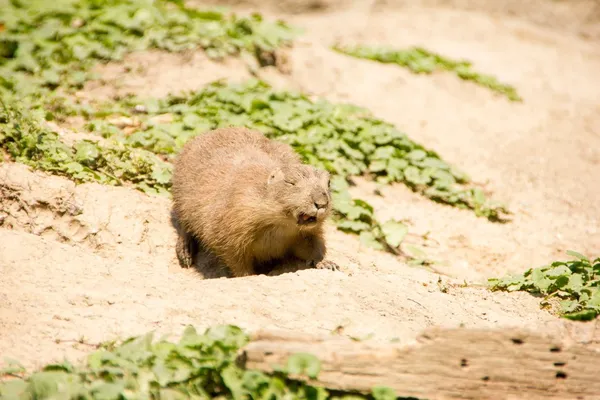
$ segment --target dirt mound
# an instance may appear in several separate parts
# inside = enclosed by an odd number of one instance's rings
[[[437,274],[406,266],[390,256],[365,249],[352,261],[347,255],[356,254],[357,241],[334,230],[329,231],[333,259],[344,266],[344,272],[309,270],[269,277],[264,276],[236,279],[204,280],[195,272],[180,269],[175,258],[173,228],[170,221],[170,203],[168,199],[150,198],[132,189],[107,187],[94,184],[77,186],[65,179],[32,172],[20,164],[4,164],[0,170],[0,187],[3,192],[3,226],[0,230],[0,265],[3,278],[0,328],[3,333],[0,353],[23,361],[30,367],[66,356],[81,356],[95,344],[105,340],[154,330],[165,333],[179,333],[186,324],[204,327],[221,323],[234,323],[251,330],[267,327],[322,333],[343,327],[344,333],[358,337],[373,335],[375,340],[409,339],[429,325],[466,326],[518,326],[534,329],[555,319],[539,309],[538,300],[526,294],[488,293],[484,288],[461,288],[446,279],[439,285]]]

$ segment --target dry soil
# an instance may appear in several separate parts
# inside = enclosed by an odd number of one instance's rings
[[[315,96],[363,105],[467,172],[515,212],[510,224],[493,224],[469,212],[434,203],[399,185],[383,188],[379,197],[373,184],[360,179],[353,191],[373,204],[380,219],[391,217],[408,220],[412,231],[409,241],[421,246],[434,264],[429,269],[412,267],[392,255],[361,247],[357,239],[330,228],[328,238],[331,258],[341,266],[342,272],[311,270],[235,279],[208,279],[207,273],[180,269],[174,253],[175,233],[170,221],[170,200],[148,196],[129,188],[106,187],[95,184],[75,185],[69,180],[32,171],[20,164],[0,163],[0,354],[32,367],[65,357],[76,360],[102,341],[147,332],[180,333],[187,323],[201,328],[225,322],[251,330],[268,327],[318,333],[333,331],[374,340],[411,341],[420,330],[431,325],[492,327],[517,326],[540,331],[557,319],[539,307],[539,299],[524,293],[491,293],[477,284],[489,278],[562,259],[569,248],[594,256],[600,254],[600,83],[599,7],[597,1],[363,1],[319,0],[304,2],[290,0],[279,2],[251,1],[229,2],[242,11],[262,6],[262,11],[305,28],[306,33],[288,53],[288,73],[266,68],[259,76],[279,87],[300,89]],[[99,69],[104,79],[89,85],[80,95],[97,98],[130,92],[156,96],[196,88],[221,77],[237,82],[251,76],[241,61],[212,62],[200,53],[177,55],[146,51]],[[420,45],[448,56],[471,59],[477,69],[516,86],[525,102],[515,103],[447,73],[419,77],[401,68],[345,57],[327,48],[337,41],[407,46]]]

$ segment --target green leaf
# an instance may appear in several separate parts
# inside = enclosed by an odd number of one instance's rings
[[[416,184],[418,184],[421,180],[420,172],[418,168],[413,166],[409,166],[404,170],[404,174],[408,182]]]
[[[35,398],[50,398],[58,394],[60,385],[63,382],[68,378],[68,374],[62,371],[48,371],[46,372],[39,372],[32,375],[29,380],[28,392]]]
[[[316,379],[320,371],[321,367],[321,362],[314,355],[306,353],[297,353],[291,355],[288,360],[287,365],[287,372],[291,374],[298,375],[306,374],[310,379]]]
[[[405,248],[405,249],[413,258],[418,259],[424,259],[428,256],[427,255],[424,251],[417,247],[413,245],[407,245],[402,247]]]
[[[407,160],[400,158],[393,158],[388,161],[388,174],[390,170],[393,171],[401,171],[405,169],[409,165]]]
[[[99,150],[95,142],[84,140],[75,144],[74,148],[76,152],[76,161],[81,162],[88,163],[96,160],[99,156]]]
[[[394,147],[390,146],[381,146],[383,147],[378,147],[375,152],[371,157],[374,160],[389,160],[392,156],[396,150]]]
[[[554,282],[554,285],[556,289],[562,289],[569,284],[569,277],[565,275],[559,275],[561,276],[557,276]]]
[[[189,112],[184,115],[182,119],[183,127],[187,129],[193,129],[197,126],[195,125],[202,123],[202,118],[196,114],[192,112]]]
[[[364,210],[365,210],[366,213],[371,214],[372,214],[374,210],[372,206],[363,200],[359,199],[354,199],[353,201],[355,205],[359,207]]]
[[[5,382],[0,383],[0,398],[8,400],[14,400],[27,399],[32,398],[27,392],[29,386],[27,382],[23,380],[13,379],[15,380],[9,380]]]
[[[410,160],[415,161],[424,160],[427,155],[428,154],[424,151],[419,149],[415,150],[414,150],[407,154],[407,158]]]
[[[384,160],[373,160],[369,165],[369,170],[372,172],[378,172],[385,171],[387,167],[387,162]]]
[[[441,159],[430,156],[422,160],[422,164],[424,167],[428,167],[437,169],[442,170],[447,170],[450,168],[448,164],[442,160]]]
[[[160,184],[166,184],[171,181],[172,173],[172,168],[165,165],[156,164],[152,166],[152,171],[151,176],[153,180]]]
[[[66,360],[64,362],[60,363],[50,364],[46,366],[43,370],[46,371],[58,371],[69,372],[73,372],[74,368],[72,364]]]
[[[205,336],[219,343],[223,346],[232,350],[239,348],[243,346],[248,342],[248,338],[240,328],[236,326],[232,325],[220,325],[218,326],[214,326],[210,328],[205,332]]]
[[[361,231],[359,237],[360,243],[365,246],[378,250],[383,250],[384,246],[378,241],[374,233],[369,231]]]
[[[531,278],[533,283],[541,293],[546,294],[548,289],[552,283],[552,280],[545,277],[544,273],[539,269],[535,269],[532,273]]]
[[[246,394],[246,390],[244,388],[244,381],[242,381],[242,371],[241,371],[233,365],[230,365],[224,369],[221,374],[224,383],[231,392],[233,396],[233,399],[244,399]]]
[[[579,309],[579,302],[576,300],[564,300],[560,301],[561,312],[564,313],[570,313],[574,312],[578,307]]]
[[[383,233],[386,241],[391,247],[396,248],[400,245],[406,236],[408,232],[408,227],[404,224],[398,221],[394,220],[389,220],[384,223],[381,227]]]
[[[362,231],[366,231],[371,229],[371,225],[365,222],[358,220],[341,220],[337,222],[337,228],[343,231],[348,231],[358,233]]]
[[[60,77],[59,73],[54,70],[48,69],[49,70],[44,70],[42,73],[42,77],[45,82],[54,85],[58,85],[60,82]]]
[[[563,265],[560,265],[545,271],[545,275],[549,278],[554,279],[556,279],[563,276],[567,276],[567,277],[571,275],[571,271],[567,266]]]
[[[0,376],[8,374],[21,374],[26,372],[25,368],[21,363],[16,360],[6,357],[4,359],[4,364],[5,364],[4,368],[0,369]]]
[[[485,196],[482,190],[478,188],[474,188],[476,189],[473,189],[473,199],[476,205],[483,205],[485,202]]]
[[[383,386],[376,386],[372,388],[372,393],[374,400],[396,400],[398,396],[397,395],[395,391],[391,388]]]
[[[158,361],[152,368],[152,372],[153,372],[159,385],[163,387],[169,385],[167,384],[173,380],[173,373],[162,361]]]
[[[159,393],[156,398],[160,398],[162,400],[186,400],[190,398],[190,396],[188,396],[181,392],[173,389],[167,388],[160,388]]]
[[[591,293],[590,298],[587,302],[586,306],[588,307],[597,308],[598,311],[600,311],[600,286],[595,286],[597,287],[590,288]],[[600,281],[597,282],[600,283]]]
[[[584,285],[583,276],[580,274],[574,274],[570,276],[569,275],[569,280],[567,285],[563,288],[569,291],[572,293],[577,293],[581,291]]]
[[[200,345],[204,343],[203,338],[199,335],[198,334],[195,328],[191,325],[187,325],[183,332],[182,336],[179,343],[183,345],[187,345],[189,346],[196,345]],[[197,341],[202,340],[199,342]]]
[[[577,312],[565,314],[564,317],[571,320],[582,321],[590,321],[595,319],[598,314],[598,312],[594,310],[582,310]]]
[[[580,253],[577,252],[572,250],[567,250],[567,254],[580,260],[583,261],[589,262],[589,259]]]
[[[122,395],[125,390],[125,386],[124,382],[119,382],[117,383],[101,383],[92,390],[93,398],[99,400],[107,400],[118,399]]]

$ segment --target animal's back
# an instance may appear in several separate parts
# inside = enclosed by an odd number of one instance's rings
[[[280,162],[284,164],[301,162],[299,156],[288,145],[270,140],[260,133],[246,128],[219,128],[197,136],[186,144],[179,155],[175,163],[175,168],[179,171],[174,176],[173,188],[183,182],[188,183],[188,177],[199,179],[196,184],[206,181],[213,182],[213,174],[209,173],[214,169],[218,174],[229,170],[260,153],[263,158],[269,158],[276,162]]]
[[[175,162],[172,188],[175,213],[180,223],[187,229],[202,237],[203,226],[222,214],[225,209],[230,206],[232,193],[240,183],[244,184],[244,175],[252,180],[251,170],[258,174],[268,171],[277,165],[301,163],[300,158],[288,145],[270,140],[260,133],[244,128],[220,128],[200,135],[188,142],[184,147]],[[252,181],[245,183],[252,186]]]

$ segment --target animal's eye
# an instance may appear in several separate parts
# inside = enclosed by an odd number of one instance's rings
[[[285,180],[285,183],[292,186],[295,186],[295,183],[291,181],[287,180]]]

